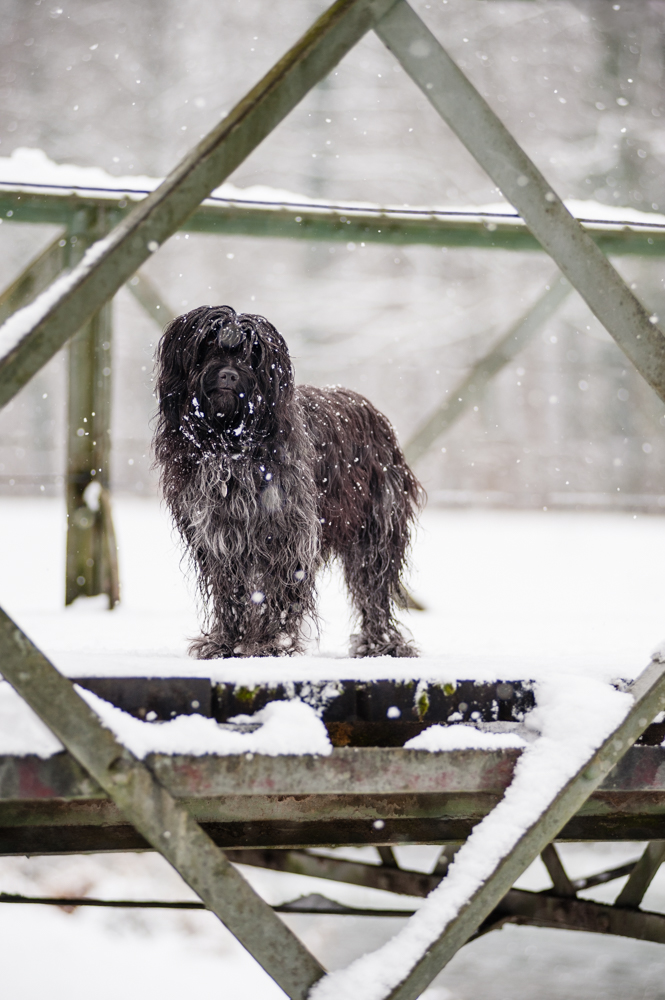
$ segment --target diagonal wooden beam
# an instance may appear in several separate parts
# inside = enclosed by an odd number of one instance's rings
[[[126,283],[126,287],[148,316],[155,321],[162,331],[176,316],[162,298],[156,286],[143,274],[138,272]]]
[[[649,724],[652,719],[665,705],[665,663],[652,662],[631,686],[633,705],[621,723],[590,756],[554,798],[538,818],[520,837],[511,851],[501,858],[490,875],[478,888],[411,969],[403,981],[389,993],[387,1000],[415,1000],[497,906],[516,880],[556,836],[568,820],[583,804]]]
[[[665,841],[652,841],[647,846],[643,854],[634,867],[625,885],[620,892],[615,902],[616,907],[627,907],[638,908],[647,890],[658,870],[665,860]]]
[[[8,317],[31,301],[54,281],[68,265],[69,257],[69,250],[65,236],[61,232],[47,247],[31,260],[19,276],[0,293],[0,323],[4,323]]]
[[[554,844],[548,844],[541,853],[541,857],[544,864],[552,881],[554,891],[558,896],[565,897],[573,897],[577,894],[575,888],[568,876],[565,870]]]
[[[188,154],[159,187],[122,220],[106,239],[98,242],[62,286],[55,290],[39,311],[26,317],[16,313],[0,332],[0,406],[5,405],[53,355],[185,221],[212,190],[226,179],[319,81],[328,74],[396,0],[337,0],[235,108]]]
[[[373,29],[395,56],[433,106],[519,213],[531,231],[652,388],[665,402],[665,336],[657,325],[657,318],[649,314],[584,229],[573,217],[548,182],[521,148],[483,98],[445,51],[435,37],[405,0],[399,0]]]
[[[111,798],[148,842],[161,853],[199,896],[293,1000],[305,1000],[309,990],[324,972],[320,964],[254,891],[188,812],[159,782],[147,766],[121,745],[83,700],[69,680],[62,676],[9,617],[0,609],[0,665],[4,677]]]
[[[556,311],[572,289],[567,280],[558,273],[550,280],[544,293],[492,348],[486,355],[475,363],[468,374],[449,394],[448,398],[436,409],[406,444],[404,453],[408,463],[415,463],[429,450],[436,441],[471,405],[480,401],[491,380],[515,357],[528,341],[547,321]]]

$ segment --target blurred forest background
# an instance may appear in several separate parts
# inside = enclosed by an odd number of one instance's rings
[[[146,264],[145,271],[176,314],[203,303],[222,303],[267,316],[288,339],[300,382],[345,384],[366,394],[389,415],[404,443],[470,367],[542,293],[556,268],[544,253],[348,244],[179,234]],[[4,0],[0,31],[0,157],[20,147],[40,148],[55,162],[102,167],[111,174],[163,176],[227,112],[328,5],[322,0],[99,0]],[[562,197],[665,213],[665,4],[660,0],[590,0],[535,2],[524,0],[415,0],[414,5]],[[468,412],[416,465],[433,503],[486,503],[533,507],[615,505],[657,511],[665,508],[665,409],[575,293],[493,384],[476,412]],[[324,200],[451,208],[502,203],[502,197],[378,40],[370,33],[229,179],[237,186],[265,185]],[[118,492],[155,493],[150,454],[153,350],[160,331],[124,288],[114,300],[113,367],[113,485]],[[5,493],[61,491],[65,441],[65,364],[59,355],[0,414],[0,490]],[[53,228],[4,221],[0,228],[0,288],[8,284],[54,235]],[[665,287],[660,258],[618,258],[615,264],[650,310],[665,317]]]

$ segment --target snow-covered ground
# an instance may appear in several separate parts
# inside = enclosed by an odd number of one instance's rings
[[[420,661],[375,664],[380,676],[400,676],[405,667],[425,677],[547,677],[560,670],[605,678],[638,674],[665,632],[663,565],[665,526],[660,519],[623,515],[449,511],[427,511],[415,546],[412,589],[429,610],[408,615],[409,626],[424,655]],[[97,598],[62,610],[64,517],[58,500],[0,500],[0,603],[57,664],[72,674],[105,672],[201,674],[204,665],[186,659],[186,638],[196,631],[196,612],[179,568],[179,554],[156,500],[119,500],[116,505],[124,604],[110,615]],[[45,908],[0,906],[0,934],[4,943],[2,975],[8,997],[31,1000],[46,993],[57,1000],[124,995],[130,1000],[149,991],[167,1000],[194,984],[203,997],[219,993],[221,979],[225,998],[269,998],[283,995],[210,915],[196,913],[64,912]],[[509,928],[462,949],[428,994],[428,1000],[528,998],[665,998],[662,947],[645,943],[525,928]],[[188,898],[188,891],[158,856],[116,856],[0,860],[0,891],[141,897]],[[214,665],[215,676],[234,678],[284,675],[358,676],[359,663],[344,659],[349,628],[344,596],[334,575],[322,586],[323,633],[320,647],[302,659]],[[288,921],[329,968],[340,967],[393,934],[402,921],[364,918],[291,916]],[[355,905],[395,906],[395,901],[383,893],[293,876],[246,870],[248,877],[272,903],[315,891]],[[561,850],[573,878],[636,856],[640,845],[566,845]],[[434,864],[435,850],[415,847],[397,850],[404,866],[427,868]],[[665,909],[665,877],[655,880],[643,904],[652,909]],[[519,883],[533,889],[549,884],[540,862]],[[589,897],[611,901],[621,882],[588,892]],[[373,858],[372,849],[346,852],[349,856]]]

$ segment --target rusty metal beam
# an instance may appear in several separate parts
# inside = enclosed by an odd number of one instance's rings
[[[450,843],[465,840],[473,827],[499,802],[511,778],[517,751],[455,751],[437,754],[393,748],[335,749],[330,756],[313,761],[307,757],[255,757],[250,761],[229,757],[150,757],[147,762],[171,794],[183,803],[219,846],[226,848],[299,847],[344,844]],[[0,854],[146,849],[150,846],[129,825],[118,808],[67,753],[47,757],[0,757]],[[665,840],[665,750],[657,746],[634,746],[558,835],[561,840]]]
[[[149,766],[174,796],[203,804],[222,798],[237,803],[265,800],[271,803],[265,817],[271,815],[275,798],[299,795],[324,800],[339,796],[341,802],[363,801],[366,796],[389,798],[425,796],[470,796],[501,797],[511,781],[520,750],[456,750],[433,753],[399,748],[336,748],[327,757],[254,755],[252,759],[239,761],[236,756],[149,755]],[[68,754],[60,754],[44,759],[33,756],[0,756],[0,803],[59,800],[104,799],[104,791],[91,783],[88,775]],[[632,746],[596,790],[584,809],[584,815],[603,816],[624,811],[632,796],[647,812],[649,800],[662,813],[665,806],[665,748],[658,746]]]
[[[204,902],[219,918],[293,1000],[305,1000],[311,986],[324,972],[323,968],[248,884],[181,804],[162,786],[149,768],[130,753],[100,721],[66,678],[62,676],[9,617],[0,610],[0,660],[3,676],[103,789],[147,842],[162,854]]]
[[[69,804],[65,814],[29,816],[26,811],[16,811],[9,822],[0,821],[0,856],[69,854],[153,850],[151,846],[124,818],[110,817],[109,824],[77,822],[76,810]],[[379,837],[372,819],[352,819],[226,821],[206,821],[192,811],[195,819],[217,846],[224,850],[247,849],[324,849],[332,844],[343,846],[375,846]],[[661,807],[658,813],[650,815],[636,814],[618,815],[603,821],[593,817],[576,816],[561,830],[556,842],[621,842],[665,838],[665,821]],[[381,843],[394,846],[414,844],[440,845],[466,840],[483,816],[482,815],[435,818],[404,817],[385,820],[380,836]]]
[[[442,47],[436,38],[405,0],[399,0],[377,24],[374,30],[433,106],[519,213],[533,234],[652,388],[665,402],[665,336],[657,324],[657,317],[650,315],[579,223],[573,218],[551,186],[514,139],[487,103]]]
[[[665,944],[665,914],[654,912],[618,910],[615,906],[553,895],[520,890],[511,890],[472,939],[502,928],[508,923],[612,935]],[[111,900],[86,897],[28,897],[17,894],[0,893],[0,903],[24,905],[47,905],[71,908],[83,907],[129,909],[206,910],[205,904],[196,901],[144,900]],[[415,910],[348,907],[316,893],[271,907],[277,913],[404,918],[414,915]]]
[[[0,406],[5,405],[77,330],[93,315],[184,222],[216,186],[228,177],[319,81],[327,75],[396,0],[337,0],[252,90],[239,102],[229,115],[193,148],[159,187],[135,207],[96,248],[95,255],[72,272],[71,279],[39,317],[31,321],[23,331],[19,313],[0,332],[0,344],[5,337],[5,353],[0,359]]]
[[[440,883],[442,875],[419,872],[382,864],[371,864],[330,857],[301,850],[263,850],[237,849],[227,851],[227,855],[234,863],[257,867],[373,888],[397,894],[424,897]]]
[[[547,893],[537,893],[514,889],[509,891],[473,936],[475,938],[503,926],[508,923],[613,935],[665,944],[665,914],[621,909],[616,906]]]

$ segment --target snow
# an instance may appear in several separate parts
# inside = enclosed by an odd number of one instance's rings
[[[72,676],[213,676],[249,685],[259,680],[415,676],[483,680],[534,678],[540,705],[551,690],[572,713],[548,711],[548,729],[521,754],[519,768],[547,763],[548,741],[555,767],[563,740],[574,753],[578,734],[596,718],[596,700],[607,695],[606,681],[638,674],[663,633],[665,532],[662,518],[621,513],[426,510],[414,549],[411,588],[429,610],[403,616],[425,656],[409,661],[356,661],[345,658],[349,626],[343,589],[334,574],[321,583],[324,624],[321,646],[300,659],[199,662],[187,658],[186,643],[198,628],[194,599],[180,572],[179,551],[157,500],[115,497],[114,516],[120,551],[122,604],[110,614],[103,598],[85,599],[63,608],[65,508],[60,500],[41,498],[0,498],[0,604],[54,662]],[[283,998],[282,993],[210,914],[81,910],[69,915],[55,908],[0,906],[0,932],[4,940],[3,987],[16,1000],[30,1000],[46,991],[57,1000],[85,1000],[94,981],[96,998],[158,994],[165,1000],[176,1000],[195,979],[202,997],[217,996],[221,980],[227,1000]],[[662,945],[532,928],[510,928],[472,943],[460,951],[431,989],[432,1000],[466,1000],[478,996],[504,1000],[508,982],[511,997],[592,1000],[601,994],[623,1000],[660,996],[662,973]],[[105,898],[193,898],[164,860],[148,853],[50,858],[0,858],[0,889],[35,895],[93,895]],[[400,923],[361,918],[287,916],[286,921],[329,969],[386,942]],[[317,891],[351,905],[417,908],[421,901],[352,886],[255,869],[242,872],[270,903]],[[572,878],[638,858],[640,844],[564,844],[559,848]],[[428,846],[396,847],[400,865],[430,871],[438,852]],[[542,862],[536,862],[517,885],[537,892],[550,884]],[[662,910],[665,903],[665,870],[653,881],[643,907]],[[584,897],[612,901],[622,881],[591,889]],[[376,862],[371,848],[342,850],[335,855]],[[5,726],[8,684],[0,684],[0,730]],[[42,964],[31,963],[35,939],[40,941]]]
[[[523,748],[527,745],[526,741],[516,734],[508,733],[495,733],[481,730],[469,725],[456,724],[447,726],[437,724],[430,727],[408,741],[404,745],[405,749],[424,750],[435,752],[451,750],[473,749],[497,750],[515,748]]]
[[[129,200],[140,200],[159,186],[164,179],[142,175],[115,176],[101,168],[54,163],[42,149],[19,147],[8,157],[0,157],[0,184],[9,190],[54,189],[63,195],[78,191],[92,192],[96,197],[117,199],[119,194]],[[388,214],[394,217],[435,216],[461,217],[477,221],[488,216],[511,223],[522,222],[509,203],[501,202],[483,205],[441,206],[383,206],[378,204],[348,200],[341,202],[326,202],[292,191],[257,184],[244,189],[225,182],[212,192],[208,200],[272,207],[304,208],[323,213],[344,211],[362,214]],[[623,225],[657,228],[665,227],[665,215],[593,201],[568,199],[564,202],[569,211],[579,220],[595,223],[606,223],[614,228]]]
[[[419,659],[350,659],[346,656],[350,626],[345,595],[338,575],[321,580],[322,643],[302,657],[197,661],[186,656],[187,641],[198,632],[195,598],[180,569],[180,551],[172,535],[167,514],[155,499],[115,498],[114,510],[121,574],[121,605],[109,614],[105,598],[79,599],[69,609],[63,606],[65,511],[59,499],[0,498],[0,604],[63,672],[72,677],[95,676],[209,677],[216,681],[251,686],[258,683],[415,678],[434,681],[546,679],[556,673],[579,673],[608,681],[618,677],[634,678],[649,661],[651,650],[663,632],[665,534],[661,517],[601,513],[426,510],[416,541],[410,588],[428,609],[401,616],[423,654]]]
[[[64,749],[60,742],[6,681],[1,681],[0,686],[0,754],[5,755],[23,756],[27,754],[34,754],[44,759]]]
[[[109,730],[140,759],[151,753],[200,756],[208,754],[223,755],[239,754],[290,755],[330,755],[332,748],[325,727],[312,708],[298,699],[270,703],[250,720],[260,727],[252,732],[239,732],[218,725],[215,720],[198,715],[181,716],[165,722],[153,723],[137,719],[76,684],[76,689]],[[47,757],[62,750],[62,745],[6,681],[0,681],[0,755],[24,756],[30,754]]]
[[[285,755],[328,755],[333,751],[325,727],[312,708],[299,700],[271,702],[251,718],[252,723],[259,723],[260,727],[255,732],[237,732],[219,726],[213,719],[194,714],[159,723],[144,722],[115,707],[77,684],[76,689],[115,736],[137,756],[143,758],[150,753],[200,755],[261,754],[272,756]]]
[[[496,868],[500,861],[534,822],[558,792],[625,716],[632,702],[631,697],[593,679],[564,675],[538,684],[537,707],[526,722],[541,732],[539,738],[525,748],[515,768],[513,779],[502,800],[475,828],[456,856],[445,878],[400,932],[381,948],[360,958],[344,969],[328,974],[309,993],[312,1000],[381,1000],[405,978],[409,971]]]

